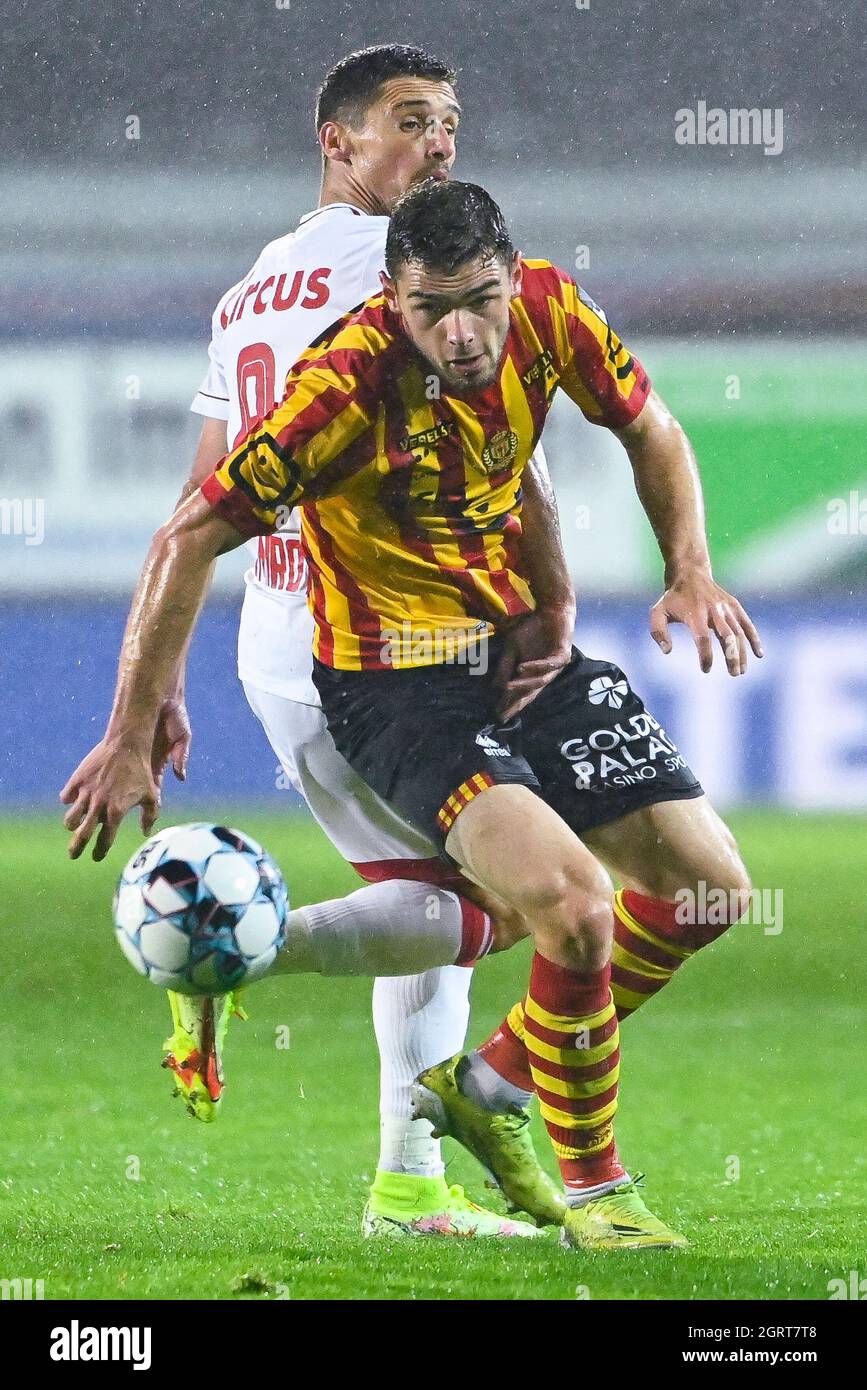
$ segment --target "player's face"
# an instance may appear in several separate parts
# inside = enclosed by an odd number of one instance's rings
[[[455,139],[461,111],[450,83],[415,77],[396,77],[383,84],[379,95],[367,110],[361,128],[348,131],[348,148],[354,180],[362,185],[384,211],[390,211],[399,198],[413,185],[429,177],[446,179],[455,160]]]
[[[389,308],[401,315],[408,335],[449,390],[460,394],[484,389],[496,380],[508,332],[510,300],[521,293],[521,269],[518,254],[508,266],[499,257],[479,256],[449,275],[415,263],[401,265],[394,280],[383,274],[381,278]]]

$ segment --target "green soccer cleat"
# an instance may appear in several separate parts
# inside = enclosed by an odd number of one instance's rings
[[[231,992],[225,995],[195,997],[167,991],[174,1025],[174,1032],[162,1046],[167,1055],[161,1065],[172,1070],[175,1080],[174,1094],[184,1098],[188,1114],[206,1123],[216,1120],[223,1090],[222,1048],[230,1015],[244,1019],[248,1016],[237,1001],[237,992]]]
[[[688,1245],[686,1238],[674,1231],[650,1212],[638,1190],[644,1175],[638,1174],[634,1181],[628,1180],[580,1207],[572,1207],[567,1210],[560,1242],[566,1246],[589,1250],[637,1249],[642,1248],[682,1248]]]
[[[476,1238],[533,1238],[543,1235],[539,1228],[529,1223],[501,1216],[477,1205],[468,1199],[462,1186],[447,1186],[444,1178],[429,1178],[378,1171],[362,1218],[362,1234],[366,1238],[420,1237],[424,1236]]]
[[[414,1118],[425,1118],[434,1126],[434,1138],[449,1134],[465,1147],[492,1176],[514,1209],[526,1212],[541,1224],[563,1225],[566,1211],[564,1198],[551,1178],[539,1164],[529,1132],[529,1114],[515,1105],[506,1113],[487,1110],[466,1097],[460,1089],[460,1077],[469,1060],[459,1054],[420,1073],[413,1088]]]

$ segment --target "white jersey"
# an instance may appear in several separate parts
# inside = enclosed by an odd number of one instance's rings
[[[213,315],[208,370],[190,408],[200,415],[227,421],[227,447],[233,447],[282,397],[285,378],[300,354],[336,320],[380,289],[379,272],[383,269],[388,217],[369,216],[347,203],[329,204],[302,217],[296,231],[267,244],[247,276],[223,295]],[[313,623],[307,605],[307,575],[296,512],[285,527],[271,535],[248,543],[256,559],[248,572],[238,640],[238,668],[241,679],[265,692],[309,704],[320,703],[311,679]]]

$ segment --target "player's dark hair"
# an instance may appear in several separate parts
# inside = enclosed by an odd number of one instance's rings
[[[514,248],[502,211],[487,191],[475,184],[428,179],[403,195],[393,210],[387,236],[385,255],[387,272],[393,277],[400,266],[415,261],[429,268],[451,273],[468,261],[482,255],[498,257],[509,267],[514,254]]]
[[[358,119],[363,116],[383,84],[392,78],[400,76],[428,78],[432,80],[454,83],[457,73],[449,64],[414,46],[393,44],[369,47],[349,54],[331,68],[318,91],[315,116],[317,134],[326,121]]]

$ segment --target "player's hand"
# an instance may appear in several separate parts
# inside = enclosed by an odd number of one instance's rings
[[[174,775],[178,781],[185,781],[192,736],[191,726],[187,709],[183,699],[174,697],[165,700],[160,709],[155,730],[151,758],[151,767],[156,784],[161,787],[167,766],[171,763]]]
[[[500,692],[498,714],[505,721],[518,714],[555,678],[571,659],[575,617],[574,609],[539,609],[517,621],[508,631],[505,649],[493,679]]]
[[[106,736],[82,761],[60,793],[60,800],[70,808],[64,819],[65,828],[74,832],[68,847],[69,857],[78,859],[99,827],[92,855],[94,860],[102,860],[113,844],[120,824],[126,814],[136,805],[141,807],[141,829],[148,835],[155,824],[160,809],[160,790],[152,770],[149,749],[137,747],[129,741]]]
[[[676,580],[650,609],[650,630],[654,639],[666,655],[673,649],[668,623],[681,622],[689,628],[697,648],[701,670],[706,673],[711,670],[713,659],[712,634],[716,636],[723,650],[729,675],[737,676],[746,672],[749,646],[757,658],[764,656],[761,641],[756,628],[738,600],[718,585],[707,571],[697,571]]]

